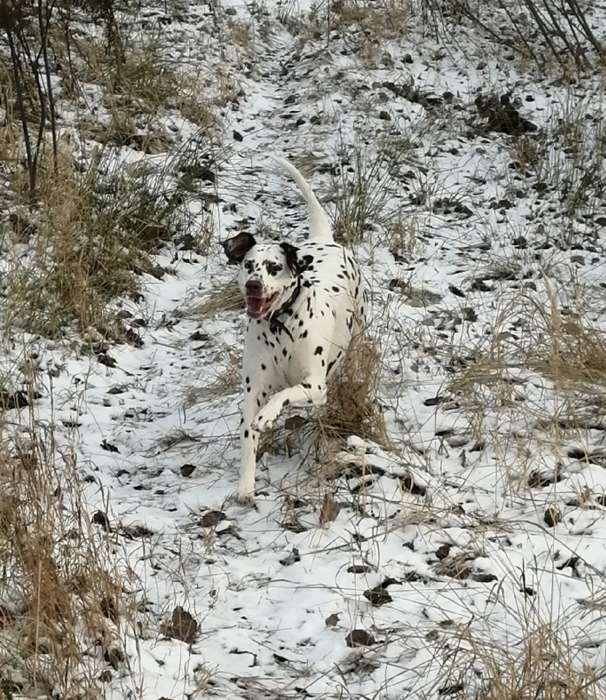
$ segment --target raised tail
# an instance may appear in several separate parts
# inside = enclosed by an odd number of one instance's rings
[[[275,162],[294,179],[308,206],[310,233],[310,240],[318,240],[333,241],[333,236],[332,225],[326,212],[318,200],[310,185],[296,167],[283,158],[274,157]]]

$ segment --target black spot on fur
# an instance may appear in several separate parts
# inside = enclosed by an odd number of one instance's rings
[[[249,437],[249,431],[246,429],[244,432],[244,437],[247,438]]]
[[[321,346],[317,346],[314,352],[314,355],[321,355],[323,351],[323,347]]]

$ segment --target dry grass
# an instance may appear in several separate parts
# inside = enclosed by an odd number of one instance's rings
[[[546,332],[537,346],[529,356],[529,364],[550,378],[560,387],[567,385],[596,384],[606,386],[606,333],[581,318],[562,319],[558,307],[554,306],[551,314],[543,319],[547,324]]]
[[[225,284],[217,287],[208,292],[204,295],[203,299],[180,311],[180,315],[184,317],[196,320],[202,320],[215,316],[224,312],[240,310],[244,308],[244,302],[236,280],[231,280]]]
[[[378,2],[370,0],[338,0],[330,4],[330,11],[326,21],[331,29],[348,30],[357,30],[364,38],[364,43],[376,46],[377,42],[401,38],[406,32],[411,9],[409,0],[382,0]]]
[[[187,408],[197,405],[201,402],[223,397],[228,396],[240,390],[241,382],[241,354],[234,351],[226,349],[224,354],[227,356],[227,363],[211,382],[203,386],[191,386],[186,388],[183,404]]]
[[[66,36],[55,31],[54,45],[64,65],[70,67],[63,75],[63,84],[67,95],[74,99],[83,94],[82,83],[91,83],[101,86],[104,105],[111,115],[111,121],[107,129],[94,134],[96,139],[102,135],[106,142],[137,147],[137,143],[148,131],[148,137],[156,142],[153,152],[167,149],[166,137],[159,117],[175,110],[206,133],[216,133],[218,129],[216,107],[230,100],[225,94],[233,95],[234,88],[233,81],[229,84],[218,73],[214,78],[215,85],[209,87],[197,72],[189,72],[168,57],[162,35],[147,34],[143,42],[129,34],[126,26],[114,26],[113,43],[109,47],[106,42],[90,38],[68,29],[70,50],[68,54]],[[96,123],[86,118],[82,125],[88,127]]]
[[[592,5],[574,0],[545,0],[541,2],[527,0],[522,4],[506,0],[500,0],[497,6],[463,0],[427,0],[424,9],[431,20],[434,29],[446,36],[452,36],[453,22],[464,25],[468,21],[491,41],[517,56],[524,66],[554,73],[561,76],[569,77],[600,63],[603,57],[603,48],[592,29],[591,13],[586,10]]]
[[[508,371],[521,369],[536,370],[553,381],[557,389],[578,388],[586,384],[605,385],[606,381],[606,333],[586,317],[582,309],[576,312],[569,309],[564,313],[553,289],[548,285],[548,302],[544,305],[536,295],[520,292],[508,298],[500,300],[492,330],[462,362],[462,368],[455,373],[448,387],[449,391],[459,396],[472,396],[478,386],[499,386],[506,391],[501,397],[506,404],[515,399],[515,383]],[[517,328],[512,334],[512,325]]]
[[[369,235],[378,224],[386,225],[393,223],[393,214],[389,209],[392,179],[387,169],[387,161],[383,156],[371,157],[356,148],[348,162],[342,162],[339,177],[333,180],[332,187],[336,204],[335,229],[335,240],[350,246],[368,239]]]
[[[503,648],[477,647],[478,660],[483,669],[482,676],[486,679],[481,690],[476,696],[477,700],[524,700],[528,698],[539,698],[543,700],[597,700],[603,696],[603,689],[597,684],[595,671],[579,666],[574,652],[567,640],[560,637],[551,624],[544,624],[528,631],[527,635],[518,644]]]
[[[99,156],[85,173],[78,172],[67,150],[61,150],[56,175],[49,162],[44,162],[40,177],[39,209],[32,214],[31,252],[25,257],[13,257],[7,279],[7,322],[47,336],[56,336],[73,323],[80,331],[92,328],[110,338],[121,338],[121,330],[113,303],[117,297],[138,295],[141,273],[164,274],[156,266],[152,256],[177,239],[177,232],[186,231],[190,222],[183,219],[186,201],[180,182],[172,176],[172,171],[179,171],[184,161],[196,160],[196,152],[180,152],[158,173],[125,173],[119,163],[108,156]],[[211,232],[207,230],[191,237],[204,248],[208,245]]]
[[[107,664],[117,669],[126,659],[120,640],[123,635],[121,627],[125,618],[132,619],[134,608],[119,581],[113,556],[104,532],[92,526],[80,490],[75,454],[69,447],[58,451],[52,434],[40,431],[31,415],[29,431],[21,431],[17,439],[3,432],[0,462],[0,558],[2,570],[0,581],[0,611],[2,615],[2,641],[0,645],[0,671],[6,697],[12,697],[12,692],[37,693],[45,697],[84,698],[98,697],[100,670],[112,677]]]
[[[373,340],[364,334],[354,336],[336,377],[329,382],[326,405],[318,414],[317,422],[321,436],[333,439],[337,437],[345,438],[352,434],[384,445],[390,445],[381,408],[377,400],[380,376],[380,354]]]

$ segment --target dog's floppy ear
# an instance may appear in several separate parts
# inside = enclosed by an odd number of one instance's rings
[[[247,253],[255,244],[255,239],[250,233],[242,232],[235,236],[221,243],[230,264],[239,264]]]
[[[280,245],[285,254],[286,260],[287,265],[293,274],[298,274],[300,271],[300,262],[298,256],[298,248],[289,243],[283,242]]]

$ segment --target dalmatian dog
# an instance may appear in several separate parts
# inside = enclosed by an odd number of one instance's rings
[[[297,246],[287,242],[259,241],[249,233],[242,232],[222,243],[229,263],[239,264],[238,283],[245,301],[248,322],[243,355],[243,382],[244,396],[241,429],[241,464],[238,499],[242,503],[253,503],[257,449],[261,432],[272,425],[284,407],[320,406],[326,402],[328,380],[344,356],[353,336],[363,328],[367,299],[359,268],[349,251],[334,241],[330,220],[303,175],[287,161],[276,159],[281,168],[293,178],[307,204],[309,216],[309,239]]]

